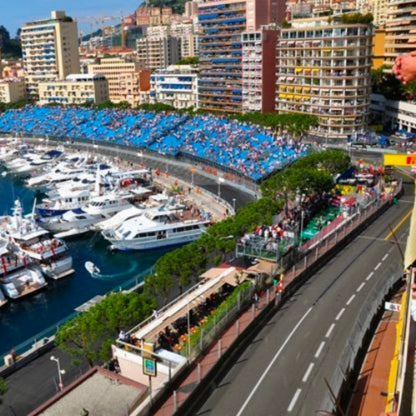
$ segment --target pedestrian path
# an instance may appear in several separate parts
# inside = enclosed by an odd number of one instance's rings
[[[346,416],[368,416],[372,415],[377,416],[385,415],[385,411],[387,403],[388,383],[390,371],[391,361],[394,355],[396,340],[396,326],[399,316],[399,312],[385,311],[370,346],[361,369]],[[403,288],[393,299],[392,302],[399,303],[403,292]]]

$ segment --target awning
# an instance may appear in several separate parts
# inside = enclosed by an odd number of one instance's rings
[[[414,204],[412,214],[411,216],[410,227],[406,247],[404,258],[404,268],[406,269],[414,263],[416,259],[416,204]]]

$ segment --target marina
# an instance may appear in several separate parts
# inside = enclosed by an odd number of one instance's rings
[[[1,308],[0,313],[0,352],[5,353],[57,323],[74,314],[79,307],[97,296],[102,296],[112,290],[120,290],[131,281],[137,284],[148,273],[158,258],[170,249],[162,248],[141,253],[135,253],[113,252],[108,249],[109,244],[103,239],[98,231],[94,231],[76,238],[68,239],[65,243],[68,253],[73,258],[72,265],[74,273],[58,280],[48,279],[46,285],[42,287],[34,294],[16,301],[0,297]],[[22,207],[24,213],[31,212],[35,198],[41,197],[39,191],[26,187],[21,175],[2,174],[0,178],[0,191],[3,197],[0,202],[0,215],[11,216],[14,203],[18,200]],[[85,267],[86,262],[89,262],[95,266],[92,274]],[[39,268],[39,276],[42,277]]]

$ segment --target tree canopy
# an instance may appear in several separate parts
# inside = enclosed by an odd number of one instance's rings
[[[15,38],[11,38],[9,32],[5,27],[1,25],[0,28],[0,48],[2,52],[2,59],[16,59],[22,57],[22,52],[19,38],[16,36]]]
[[[145,295],[133,292],[128,294],[120,293],[113,293],[87,311],[79,315],[59,328],[55,338],[55,344],[62,350],[67,352],[73,357],[75,361],[87,360],[90,366],[102,363],[108,360],[111,356],[111,346],[121,329],[131,328],[149,315],[156,305],[154,300]]]

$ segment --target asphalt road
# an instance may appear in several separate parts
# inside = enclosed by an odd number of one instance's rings
[[[310,416],[316,414],[328,392],[324,379],[330,379],[348,340],[352,329],[362,305],[366,302],[369,294],[379,280],[391,275],[399,276],[403,275],[400,251],[391,238],[386,240],[390,230],[388,225],[396,226],[413,206],[413,184],[407,184],[405,193],[398,205],[392,207],[355,239],[342,251],[308,281],[296,294],[266,325],[234,365],[197,414],[202,415],[240,416],[293,415]],[[395,233],[404,251],[409,224],[408,217]]]

